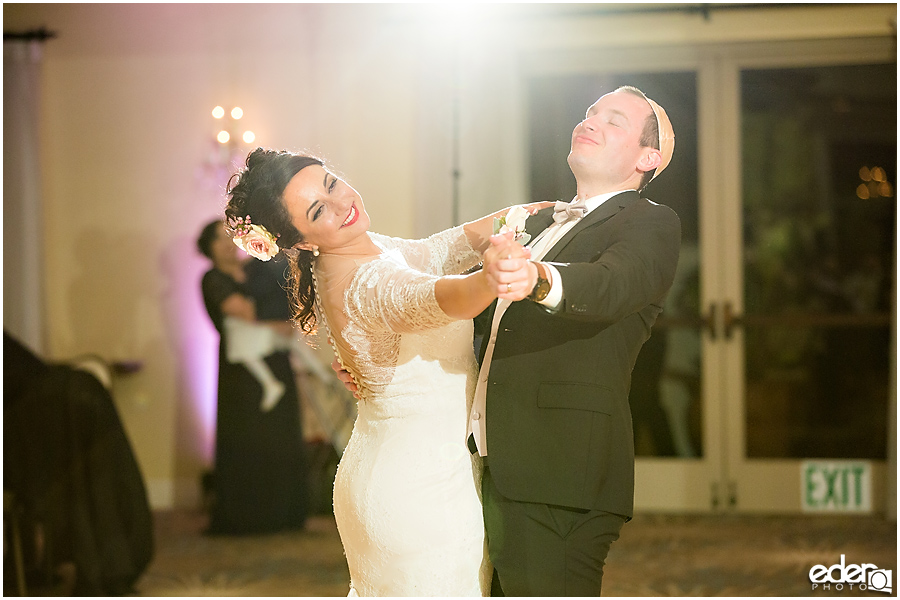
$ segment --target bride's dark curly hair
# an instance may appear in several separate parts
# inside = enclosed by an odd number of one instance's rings
[[[250,216],[252,223],[264,227],[277,238],[278,246],[288,258],[291,267],[289,282],[294,320],[303,332],[308,334],[316,332],[315,295],[311,268],[313,256],[311,251],[294,248],[295,245],[303,241],[303,237],[293,224],[283,200],[283,194],[286,186],[299,171],[308,166],[315,165],[324,166],[324,161],[314,156],[306,154],[257,148],[248,155],[244,168],[231,176],[226,189],[228,200],[225,210],[225,223],[232,230],[237,224],[237,219]]]

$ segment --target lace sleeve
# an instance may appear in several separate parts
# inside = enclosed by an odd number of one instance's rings
[[[344,310],[347,320],[339,335],[335,340],[342,363],[353,375],[364,399],[383,389],[391,381],[398,358],[402,334],[411,333],[442,327],[454,321],[439,307],[434,294],[434,287],[438,277],[416,271],[403,264],[403,257],[397,256],[393,259],[385,257],[361,265],[344,292]],[[387,252],[400,254],[398,249]]]
[[[441,327],[455,320],[445,314],[436,301],[434,287],[438,277],[404,267],[391,260],[376,260],[361,266],[345,292],[345,303],[349,321],[356,324],[362,329],[369,332],[385,331],[397,334],[414,332]]]
[[[437,233],[425,239],[417,240],[409,240],[384,236],[377,234],[370,234],[380,244],[389,248],[395,248],[401,252],[409,265],[414,269],[433,275],[452,275],[459,274],[476,265],[481,261],[481,256],[471,245],[461,225],[453,228]]]

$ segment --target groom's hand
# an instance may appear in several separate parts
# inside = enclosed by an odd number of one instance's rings
[[[490,241],[490,247],[484,252],[484,271],[488,279],[489,284],[498,298],[516,301],[525,298],[531,291],[534,285],[529,267],[530,250],[513,240],[513,232],[491,236]]]
[[[338,378],[350,392],[352,392],[357,399],[359,399],[358,390],[349,372],[343,368],[339,360],[336,357],[331,364],[332,369],[335,371]]]

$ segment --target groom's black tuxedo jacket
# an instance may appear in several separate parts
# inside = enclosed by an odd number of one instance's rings
[[[629,517],[633,512],[634,458],[632,421],[628,400],[632,370],[640,348],[648,338],[674,278],[680,245],[680,220],[671,209],[642,198],[634,190],[614,196],[589,213],[541,259],[554,264],[561,274],[564,298],[555,312],[528,300],[512,303],[501,319],[489,371],[486,402],[486,438],[492,476],[500,493],[513,500],[601,510]],[[552,223],[552,209],[547,209],[528,219],[526,229],[533,237]],[[481,354],[488,339],[494,306],[484,313],[488,323]]]

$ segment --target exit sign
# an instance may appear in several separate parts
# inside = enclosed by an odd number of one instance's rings
[[[870,463],[859,461],[808,461],[801,463],[802,507],[804,512],[849,512],[866,513],[872,511],[871,492],[872,471]]]

